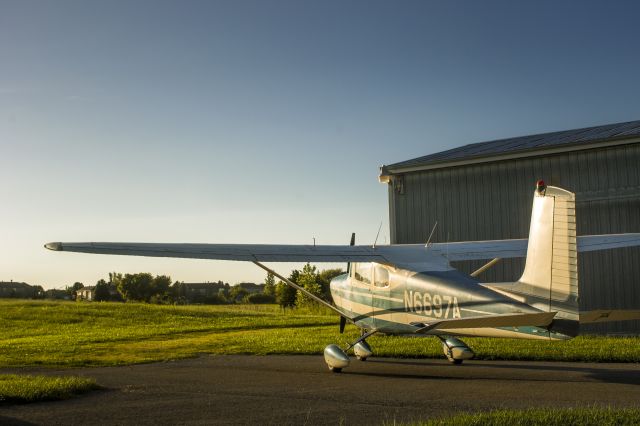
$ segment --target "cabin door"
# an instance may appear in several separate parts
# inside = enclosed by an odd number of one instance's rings
[[[392,310],[390,294],[389,273],[385,266],[379,264],[373,263],[372,272],[373,274],[371,286],[374,326],[377,328],[382,328],[389,325]]]
[[[354,271],[352,293],[354,310],[362,319],[362,323],[358,325],[368,328],[374,328],[374,312],[372,287],[373,285],[373,270],[372,263],[356,263]]]

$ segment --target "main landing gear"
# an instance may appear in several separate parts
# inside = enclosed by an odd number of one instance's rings
[[[362,334],[359,339],[349,345],[343,350],[337,345],[333,344],[326,347],[324,351],[324,358],[330,371],[336,373],[340,372],[349,365],[350,361],[349,357],[346,353],[353,347],[357,360],[364,361],[369,357],[373,355],[372,349],[366,341],[367,338],[377,332],[377,330],[372,330]]]
[[[457,365],[462,364],[463,360],[472,359],[475,355],[473,351],[463,342],[461,340],[454,337],[446,336],[437,336],[440,340],[442,344],[443,351],[448,360],[453,364]]]

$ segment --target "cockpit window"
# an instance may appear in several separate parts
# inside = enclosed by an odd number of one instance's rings
[[[387,269],[380,265],[376,265],[375,267],[375,271],[374,278],[375,276],[375,281],[374,283],[375,287],[388,287],[389,285],[389,273]]]
[[[356,263],[355,266],[354,278],[359,281],[367,284],[371,284],[371,263]]]

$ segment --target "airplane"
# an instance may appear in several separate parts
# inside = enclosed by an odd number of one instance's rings
[[[455,365],[476,355],[459,337],[465,336],[557,340],[571,339],[580,333],[580,324],[640,319],[640,310],[611,310],[579,311],[578,253],[640,245],[640,233],[576,236],[575,194],[558,187],[548,186],[541,180],[535,184],[529,239],[393,245],[355,245],[355,234],[351,236],[350,245],[181,244],[92,242],[82,243],[49,242],[44,248],[57,251],[120,255],[250,261],[340,316],[340,334],[348,321],[356,325],[361,331],[360,337],[343,349],[334,343],[324,349],[324,359],[330,371],[338,373],[351,364],[348,353],[352,348],[357,359],[365,360],[374,354],[366,339],[374,334],[422,336],[434,336],[440,339],[445,357]],[[263,262],[347,262],[347,272],[334,278],[329,285],[334,304],[320,298],[263,264]],[[502,258],[526,257],[524,272],[517,282],[482,283],[475,277]],[[450,261],[492,260],[468,276],[451,266]]]

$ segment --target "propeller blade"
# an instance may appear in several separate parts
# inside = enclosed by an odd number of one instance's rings
[[[346,318],[342,316],[340,318],[340,334],[343,334],[345,328],[346,322]]]
[[[350,246],[354,246],[355,244],[355,233],[352,233],[350,241]],[[349,275],[350,271],[350,267],[351,263],[349,261],[347,264],[347,272]]]

